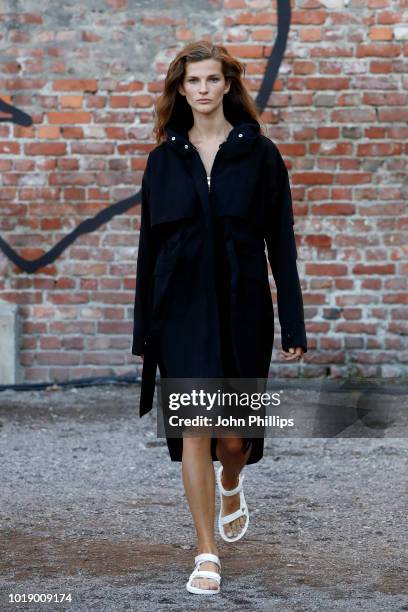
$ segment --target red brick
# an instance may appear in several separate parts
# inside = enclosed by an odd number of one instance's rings
[[[271,11],[255,11],[247,12],[241,11],[238,15],[236,19],[233,23],[240,25],[251,25],[253,26],[269,24],[276,24],[276,16],[275,12]]]
[[[57,80],[53,82],[53,91],[77,91],[90,92],[94,93],[97,89],[97,81],[92,79],[66,79],[62,80]]]
[[[292,174],[291,179],[292,184],[331,184],[333,181],[333,176],[334,175],[320,172],[297,172]]]
[[[130,334],[132,326],[131,322],[127,321],[104,321],[102,322],[98,322],[98,333],[105,334]]]
[[[402,143],[388,142],[390,143],[375,143],[359,144],[357,150],[357,155],[366,157],[370,156],[383,157],[394,155],[401,155],[402,151]]]
[[[154,98],[152,97],[153,96],[140,94],[140,95],[130,97],[130,107],[144,108],[148,108],[152,106],[154,102]]]
[[[396,293],[384,294],[383,297],[383,301],[384,303],[395,304],[408,304],[408,292],[406,293]]]
[[[98,42],[103,39],[102,38],[102,37],[94,32],[90,31],[84,31],[84,29],[81,33],[81,37],[84,42]]]
[[[61,348],[61,339],[57,336],[44,336],[39,339],[40,344],[40,348],[43,350],[51,349],[57,349]]]
[[[66,144],[61,142],[59,143],[30,143],[25,146],[25,153],[28,155],[53,155],[51,156],[66,155]]]
[[[81,108],[83,104],[83,96],[61,96],[60,101],[62,107],[67,108]]]
[[[59,138],[60,136],[60,128],[55,126],[39,126],[37,129],[37,137],[47,139],[52,139]]]
[[[46,350],[36,353],[36,362],[40,365],[50,364],[55,365],[75,365],[81,363],[81,353],[70,352],[58,350],[54,351],[44,351]]]
[[[125,108],[129,107],[129,96],[124,96],[112,95],[110,99],[110,106],[113,108]]]
[[[382,41],[387,40],[392,40],[393,36],[393,29],[389,27],[381,26],[374,26],[369,29],[369,36],[371,40],[378,40]]]
[[[305,240],[307,245],[314,247],[320,248],[324,248],[331,247],[332,242],[332,238],[330,236],[324,235],[308,235],[310,236],[306,236]]]
[[[379,108],[378,111],[378,117],[379,121],[390,123],[389,122],[408,122],[408,109],[404,108]]]
[[[248,45],[242,44],[238,45],[230,44],[225,44],[226,47],[230,54],[236,57],[241,58],[260,58],[263,54],[263,50],[262,46],[256,45]]]
[[[376,275],[391,274],[395,273],[395,264],[379,264],[375,265],[371,264],[356,264],[351,271],[355,274],[372,274]]]
[[[26,89],[28,90],[32,90],[36,93],[45,87],[47,83],[47,79],[22,78],[18,78],[14,79],[10,79],[6,81],[6,86],[8,90],[22,90]]]
[[[20,150],[20,146],[17,142],[13,142],[8,141],[4,142],[0,142],[0,154],[8,154],[15,155],[19,154]]]
[[[322,38],[322,33],[323,31],[321,27],[309,27],[300,29],[299,33],[299,37],[302,42],[319,42]]]
[[[345,77],[307,77],[304,82],[306,88],[314,90],[340,90],[349,89],[350,83],[349,79]]]
[[[357,46],[356,51],[356,58],[365,57],[397,57],[400,53],[400,44],[390,44],[380,43],[378,44],[373,43],[369,44],[361,44]]]
[[[306,274],[314,275],[335,276],[344,276],[348,274],[348,267],[343,264],[337,264],[327,263],[323,264],[319,263],[310,263],[306,265]]]
[[[80,124],[87,123],[91,123],[91,113],[87,112],[48,112],[48,119],[49,123],[54,124],[72,124],[74,125],[80,123]]]

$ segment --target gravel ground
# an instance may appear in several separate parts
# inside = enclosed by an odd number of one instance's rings
[[[0,459],[1,463],[0,546],[0,610],[146,611],[183,610],[338,611],[375,611],[408,610],[407,523],[407,427],[402,418],[364,438],[357,425],[332,438],[266,438],[263,461],[246,467],[245,490],[251,517],[250,528],[242,541],[229,545],[218,538],[223,574],[222,593],[213,597],[195,596],[186,592],[185,583],[193,568],[194,530],[182,484],[179,464],[170,461],[165,440],[156,438],[156,411],[138,419],[138,384],[78,388],[20,392],[8,390],[0,393]],[[70,593],[73,601],[60,603],[9,603],[9,594]],[[400,385],[381,386],[381,405],[398,407],[406,416],[408,388]],[[317,402],[317,388],[299,382],[299,388],[290,389],[298,401]]]

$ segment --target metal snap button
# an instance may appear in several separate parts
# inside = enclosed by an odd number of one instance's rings
[[[171,136],[171,140],[175,141],[174,140],[176,139],[174,135],[172,138]]]
[[[239,132],[238,137],[243,137],[243,135],[244,134],[240,133]]]
[[[188,149],[188,145],[187,144],[183,146],[185,147],[183,148]]]

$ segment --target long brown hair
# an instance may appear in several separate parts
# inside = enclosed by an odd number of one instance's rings
[[[224,115],[229,122],[234,124],[240,121],[247,121],[253,119],[259,122],[261,134],[265,132],[257,107],[242,81],[242,75],[245,75],[245,65],[229,54],[226,48],[221,45],[217,45],[205,40],[200,40],[188,44],[180,50],[169,66],[164,84],[164,92],[157,98],[155,124],[153,131],[158,145],[166,139],[165,128],[170,125],[174,130],[187,131],[193,126],[194,120],[192,110],[185,97],[178,92],[178,87],[184,80],[186,62],[195,62],[207,59],[214,59],[220,61],[222,66],[222,72],[226,81],[231,83],[229,92],[224,95],[223,102]]]

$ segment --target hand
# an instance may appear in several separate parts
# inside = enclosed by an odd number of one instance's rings
[[[283,350],[282,349],[281,354],[286,361],[302,361],[304,352],[302,347],[297,347],[295,348],[291,347],[288,352]]]

